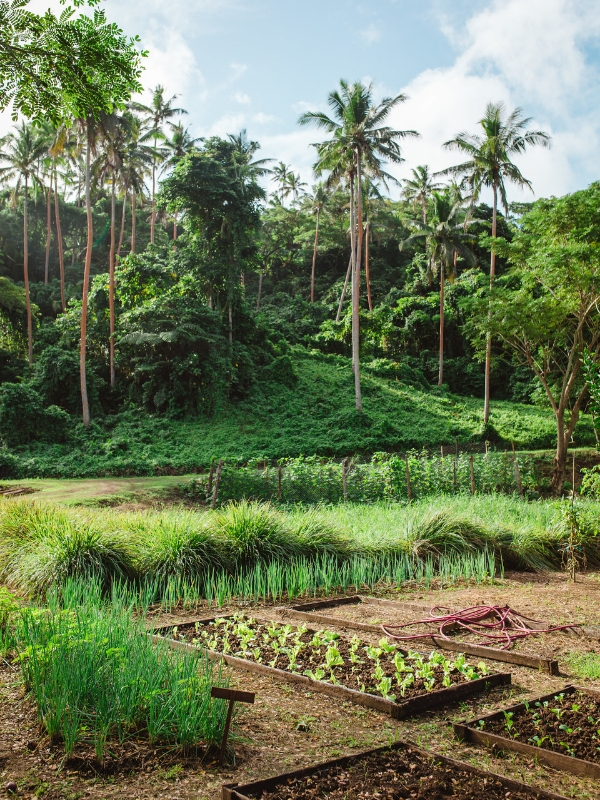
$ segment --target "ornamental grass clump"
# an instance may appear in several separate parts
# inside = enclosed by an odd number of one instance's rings
[[[138,533],[139,571],[148,581],[156,581],[161,588],[174,580],[185,583],[196,583],[211,570],[222,569],[228,564],[226,541],[207,527],[198,515],[190,512],[165,511],[160,515],[153,514],[142,515],[137,522]]]
[[[103,528],[97,517],[92,521],[72,512],[68,513],[50,505],[8,500],[1,503],[0,510],[0,580],[33,596],[43,596],[51,586],[63,584],[68,578],[97,579],[106,590],[114,581],[131,580],[136,574],[131,544],[120,534]]]
[[[210,516],[208,529],[225,540],[232,566],[236,568],[253,566],[258,562],[278,561],[302,556],[307,547],[289,526],[284,516],[267,503],[251,502],[243,501],[239,503],[230,503]]]
[[[200,653],[171,650],[166,643],[152,641],[146,634],[143,615],[134,616],[134,605],[122,590],[114,591],[109,602],[102,601],[102,586],[96,582],[68,583],[64,591],[50,593],[48,610],[27,609],[23,611],[19,633],[21,666],[27,691],[36,704],[39,718],[51,740],[64,743],[66,757],[72,754],[78,744],[91,745],[99,762],[103,762],[110,742],[122,744],[130,737],[145,738],[153,745],[191,751],[220,741],[224,726],[224,704],[214,702],[210,697],[212,685],[226,686],[228,681],[220,669]]]

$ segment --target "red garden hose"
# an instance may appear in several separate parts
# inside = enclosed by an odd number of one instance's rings
[[[497,646],[501,645],[501,649],[508,649],[518,640],[532,635],[576,628],[579,623],[551,626],[521,614],[508,606],[472,606],[471,607],[455,612],[443,607],[435,607],[431,609],[430,616],[416,621],[397,625],[382,625],[382,629],[387,636],[400,641],[406,641],[431,638],[431,633],[416,633],[401,635],[390,632],[425,624],[438,626],[440,638],[448,639],[448,628],[455,630],[459,628],[482,637],[478,644],[486,646]],[[531,627],[530,622],[539,627]],[[438,612],[448,612],[443,615]]]

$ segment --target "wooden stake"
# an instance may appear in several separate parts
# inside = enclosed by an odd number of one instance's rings
[[[413,501],[412,500],[412,491],[410,475],[408,456],[405,457],[406,471],[407,494],[409,502]]]
[[[517,485],[520,497],[523,498],[524,495],[523,490],[519,467],[517,459],[516,460],[516,456],[514,461],[515,467],[515,473]]]
[[[255,694],[250,692],[239,691],[218,687],[212,687],[211,692],[211,697],[219,699],[229,700],[229,704],[219,757],[219,764],[223,765],[231,722],[233,710],[235,702],[241,702],[250,704],[254,704],[255,700]]]
[[[475,487],[474,464],[474,459],[472,454],[469,459],[470,465],[470,476],[471,490],[471,494],[474,495],[475,493]]]
[[[211,507],[213,510],[216,508],[220,481],[223,464],[223,460],[220,460],[217,467],[212,500]]]
[[[457,436],[455,439],[455,453],[458,458],[459,452],[459,440]]]
[[[212,492],[213,484],[213,480],[214,462],[211,461],[210,469],[209,472],[208,485],[208,489],[207,493],[209,496]]]

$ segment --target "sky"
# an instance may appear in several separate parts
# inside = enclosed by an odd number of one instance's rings
[[[194,136],[223,135],[246,128],[250,137],[261,142],[260,156],[289,164],[309,183],[314,183],[311,167],[316,153],[310,144],[319,140],[320,132],[297,126],[298,115],[307,110],[327,110],[327,94],[339,84],[339,79],[373,81],[376,99],[404,92],[409,98],[395,109],[389,123],[397,129],[416,129],[421,136],[402,145],[405,163],[389,170],[399,178],[408,177],[412,168],[423,163],[438,171],[457,162],[457,154],[443,149],[441,144],[461,131],[476,132],[487,103],[503,101],[510,111],[518,105],[532,118],[530,126],[552,134],[552,150],[535,148],[516,161],[538,196],[559,195],[582,188],[599,178],[600,148],[600,8],[597,0],[335,0],[108,0],[104,4],[109,19],[118,22],[128,35],[139,34],[144,48],[150,50],[142,83],[151,88],[161,83],[189,113],[183,118]],[[42,13],[47,7],[61,8],[57,0],[31,0],[30,8]],[[526,200],[533,196],[512,188],[509,199]]]

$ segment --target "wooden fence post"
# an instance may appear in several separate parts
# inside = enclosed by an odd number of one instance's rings
[[[347,502],[348,497],[347,492],[347,463],[348,459],[344,459],[342,463],[342,474],[343,494],[344,502]]]
[[[210,496],[212,492],[213,484],[213,479],[214,463],[215,462],[211,461],[208,480],[208,487],[207,494]]]
[[[517,485],[520,497],[523,498],[524,495],[519,467],[517,460],[515,456],[514,462],[515,466],[515,473]]]
[[[281,502],[281,494],[282,474],[282,468],[280,464],[278,462],[278,502]]]
[[[459,440],[457,436],[455,439],[455,452],[457,458],[459,454]]]
[[[413,501],[412,500],[412,491],[409,465],[408,456],[405,456],[406,474],[407,494],[409,502]]]
[[[469,459],[470,465],[470,476],[471,490],[471,494],[474,495],[475,493],[475,486],[474,463],[474,459],[472,454]]]
[[[211,507],[214,510],[217,504],[219,487],[221,476],[222,469],[224,461],[220,460],[217,467],[212,500]]]

